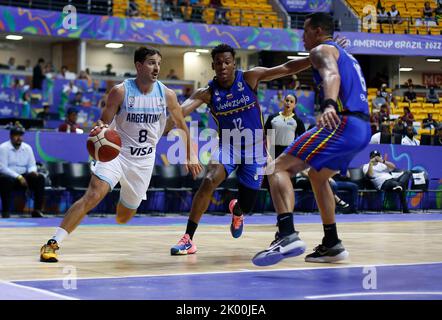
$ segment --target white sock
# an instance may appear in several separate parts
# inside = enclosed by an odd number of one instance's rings
[[[55,235],[51,238],[54,239],[59,244],[61,244],[64,239],[68,234],[68,232],[62,228],[58,227],[56,230]]]

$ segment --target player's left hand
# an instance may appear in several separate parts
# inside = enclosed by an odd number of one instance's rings
[[[340,119],[336,112],[335,107],[331,106],[325,109],[318,122],[318,127],[322,128],[324,127],[330,130],[332,130],[336,129],[340,122]]]
[[[199,163],[188,163],[187,165],[186,163],[186,168],[192,175],[194,179],[200,174],[203,168],[201,164]]]

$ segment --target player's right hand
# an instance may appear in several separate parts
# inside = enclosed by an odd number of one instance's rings
[[[102,120],[98,120],[96,125],[92,130],[92,131],[98,128],[108,128],[109,126],[109,125],[104,123]]]
[[[186,168],[192,175],[194,179],[200,174],[203,168],[201,164],[199,163],[188,163],[187,165],[186,163]]]

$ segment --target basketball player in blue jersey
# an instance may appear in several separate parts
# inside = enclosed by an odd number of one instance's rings
[[[187,167],[194,177],[203,169],[191,153],[189,131],[183,117],[182,110],[179,106],[175,92],[167,87],[158,80],[162,55],[157,49],[148,47],[140,47],[135,51],[134,60],[137,76],[113,87],[110,92],[99,122],[100,127],[110,127],[119,133],[122,143],[121,151],[116,158],[108,162],[97,161],[93,168],[93,174],[88,188],[84,195],[69,208],[61,224],[51,239],[40,249],[40,262],[58,262],[56,250],[68,234],[72,233],[87,213],[98,204],[115,185],[119,182],[121,186],[116,218],[117,223],[122,224],[127,223],[135,214],[142,200],[146,198],[146,194],[150,181],[155,161],[155,149],[165,127],[168,112],[183,134],[182,138],[187,144]]]
[[[304,25],[304,46],[309,51],[313,68],[314,78],[320,92],[322,104],[322,114],[316,127],[308,131],[296,139],[269,167],[274,167],[273,173],[268,177],[274,206],[278,214],[278,231],[275,239],[267,249],[256,254],[252,261],[255,265],[264,266],[275,264],[285,258],[302,254],[306,248],[305,244],[298,236],[293,224],[294,194],[290,179],[291,176],[310,166],[309,176],[323,223],[324,236],[320,245],[315,248],[313,253],[306,256],[305,262],[333,262],[346,259],[348,254],[338,237],[335,220],[335,201],[328,181],[338,170],[344,175],[350,162],[356,154],[366,147],[370,139],[369,113],[365,80],[357,60],[340,47],[332,40],[334,28],[333,18],[328,13],[314,13],[307,16]]]
[[[188,99],[182,105],[184,116],[189,114],[204,103],[209,106],[211,113],[218,125],[219,133],[219,152],[209,164],[208,169],[200,187],[193,199],[192,206],[185,233],[176,246],[171,248],[171,255],[180,255],[193,254],[198,250],[192,240],[201,217],[208,208],[213,192],[235,169],[239,184],[239,197],[230,202],[229,207],[232,217],[230,229],[232,235],[235,239],[241,236],[243,228],[243,214],[248,213],[253,209],[262,181],[267,159],[267,154],[265,148],[265,138],[262,134],[264,125],[261,111],[256,94],[257,87],[260,81],[267,81],[294,74],[310,67],[310,61],[306,59],[293,61],[271,68],[257,67],[244,72],[236,69],[235,60],[235,49],[225,44],[220,44],[212,50],[212,67],[216,75],[206,88],[199,89]],[[226,133],[240,136],[243,132],[251,132],[253,136],[250,142],[231,142],[226,138]],[[166,125],[166,133],[173,123]]]

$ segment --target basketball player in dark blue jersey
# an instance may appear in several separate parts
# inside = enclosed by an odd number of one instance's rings
[[[256,94],[256,90],[260,81],[267,81],[294,74],[310,67],[311,65],[308,59],[293,61],[271,68],[257,67],[247,71],[236,70],[235,59],[235,49],[225,44],[220,44],[212,50],[212,67],[216,75],[206,88],[199,89],[188,99],[182,105],[184,117],[203,104],[207,104],[219,128],[219,155],[208,165],[208,169],[200,187],[194,197],[187,227],[185,233],[176,246],[171,248],[171,255],[183,255],[195,253],[197,249],[192,239],[201,217],[208,207],[214,191],[235,169],[237,173],[239,194],[238,200],[232,200],[229,206],[232,217],[230,230],[233,237],[237,238],[241,236],[243,228],[243,213],[249,213],[253,208],[262,180],[266,164],[265,137],[259,135],[260,129],[262,133],[264,128],[262,115]],[[253,133],[251,141],[243,143],[239,142],[230,143],[230,139],[223,140],[225,129],[233,135],[239,136],[246,131]],[[172,128],[173,122],[169,121],[165,128],[166,133]]]
[[[305,262],[333,262],[346,259],[348,254],[338,237],[335,220],[335,201],[328,180],[338,171],[345,172],[350,162],[356,154],[366,147],[370,139],[369,113],[365,81],[358,61],[332,41],[334,25],[333,18],[327,13],[314,13],[307,16],[304,25],[304,46],[310,53],[310,57],[313,67],[314,79],[320,91],[322,100],[322,114],[316,127],[308,131],[296,139],[268,168],[273,169],[273,173],[269,175],[269,181],[273,203],[278,215],[278,231],[275,239],[267,249],[256,254],[252,261],[255,265],[264,266],[274,264],[285,258],[302,254],[306,248],[305,244],[298,236],[293,224],[294,194],[290,179],[291,176],[310,166],[309,176],[322,219],[324,230],[324,236],[320,245],[315,248],[313,253],[306,256]]]

